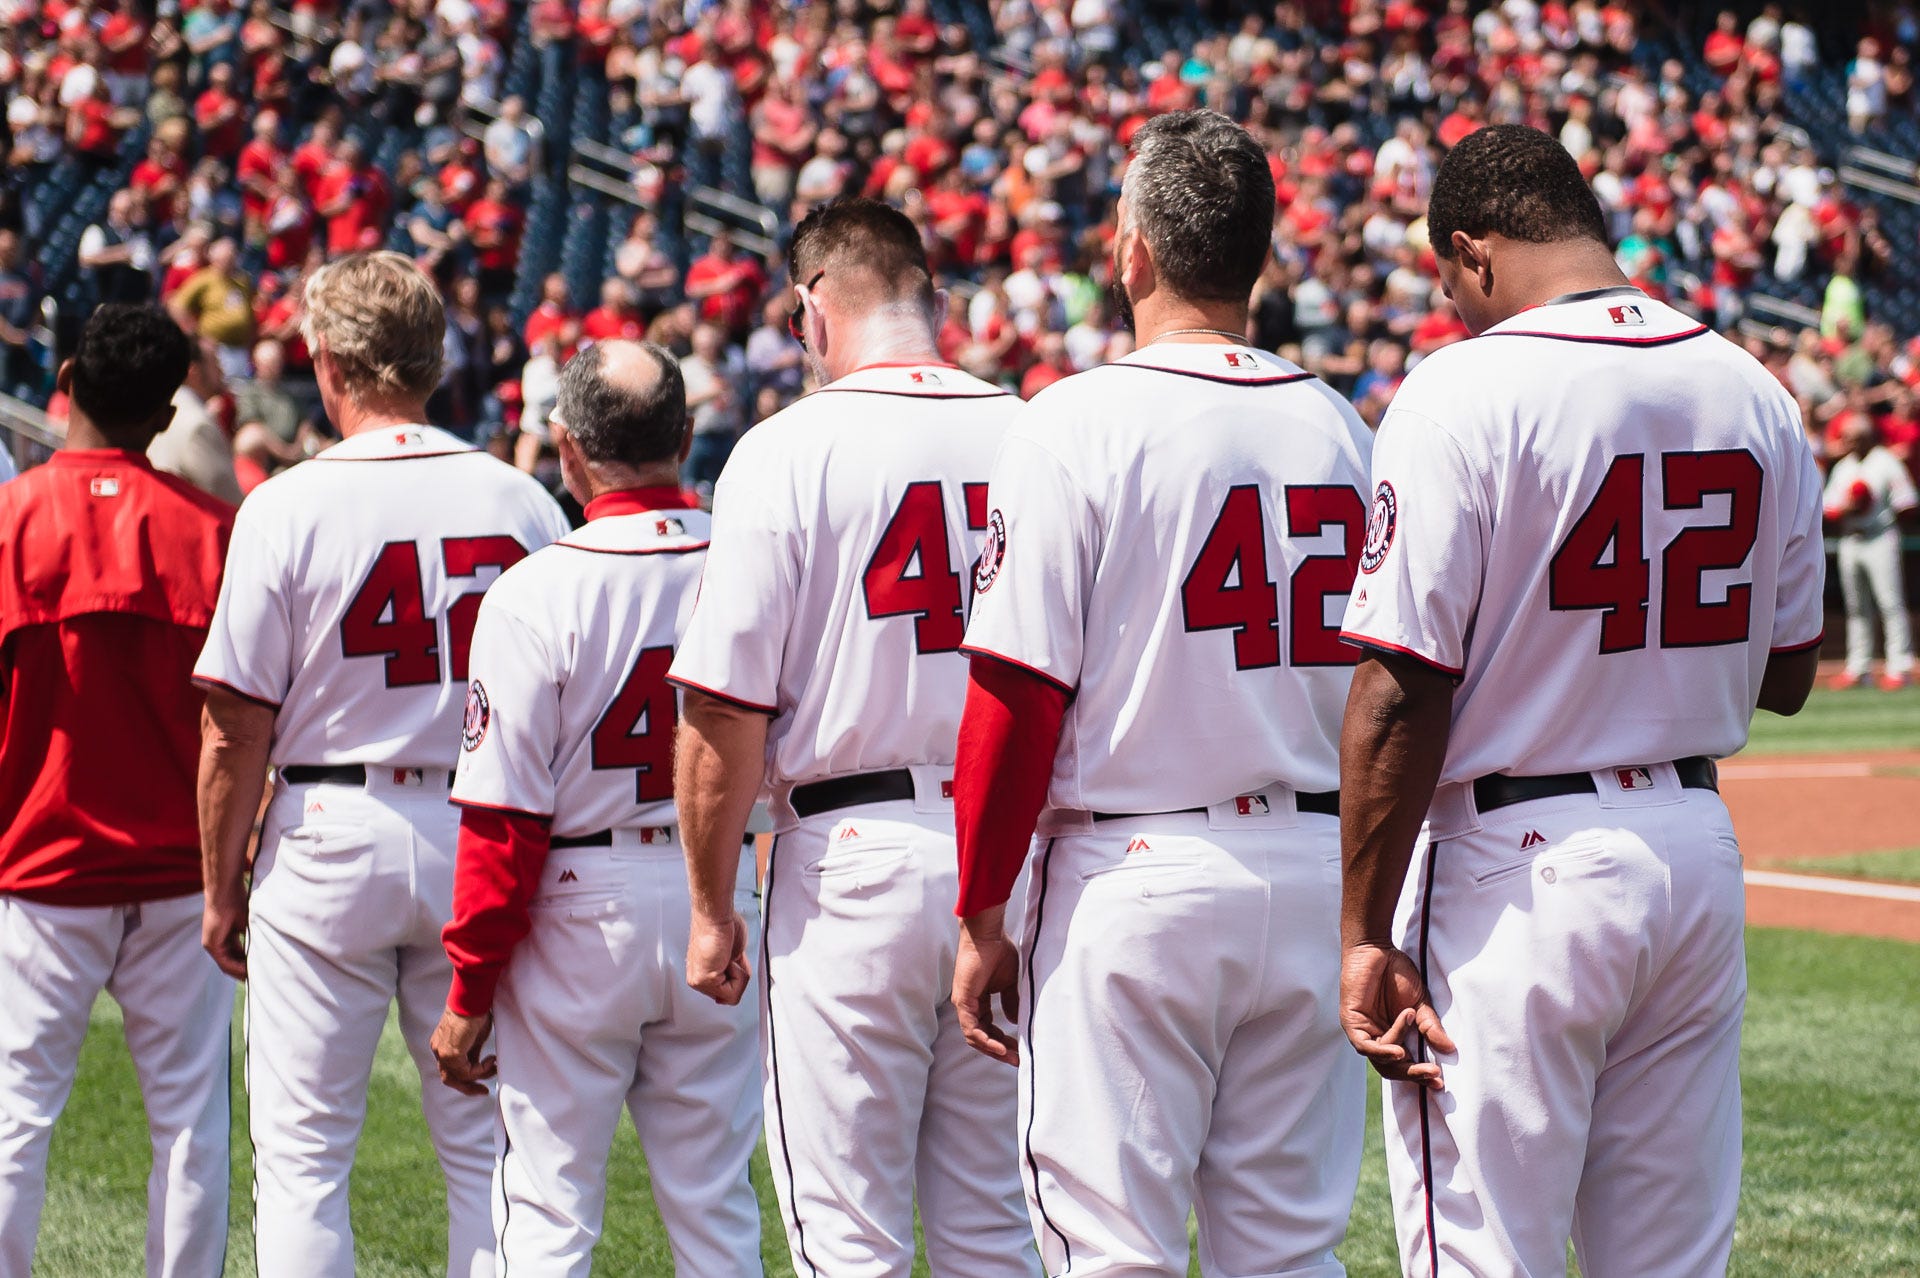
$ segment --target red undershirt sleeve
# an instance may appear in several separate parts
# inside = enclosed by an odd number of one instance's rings
[[[955,820],[958,845],[959,897],[956,912],[962,919],[1007,902],[1023,865],[1049,786],[1068,694],[1054,683],[1004,661],[985,656],[971,658],[969,686],[958,737],[954,779]]]
[[[461,1016],[481,1016],[491,1011],[496,985],[513,948],[529,931],[529,904],[537,890],[550,847],[550,823],[535,816],[466,807],[461,814],[456,863],[452,919],[442,932],[443,944],[454,968],[447,1006]]]

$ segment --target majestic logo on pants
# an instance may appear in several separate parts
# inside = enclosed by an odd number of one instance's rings
[[[1548,841],[1536,830],[1530,830],[1523,838],[1520,844],[1520,850],[1526,850],[1546,843]]]

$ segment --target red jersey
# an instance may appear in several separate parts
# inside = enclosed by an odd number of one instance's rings
[[[522,232],[522,215],[514,205],[483,198],[474,202],[463,217],[476,251],[476,260],[484,270],[512,270],[517,263]]]
[[[246,123],[245,105],[233,94],[210,88],[202,93],[196,101],[194,115],[204,153],[225,160],[233,158],[242,148]]]
[[[550,302],[542,301],[529,315],[524,328],[524,340],[529,351],[533,351],[546,336],[557,333],[576,318],[569,310]]]
[[[201,890],[195,790],[202,696],[190,676],[213,614],[235,511],[178,479],[158,472],[137,452],[66,451],[0,489],[0,892],[55,905],[109,905],[184,895]]]
[[[242,189],[242,205],[247,214],[256,219],[265,217],[270,202],[269,187],[288,158],[272,141],[255,138],[241,149],[236,165],[236,177]]]
[[[590,341],[600,341],[616,339],[639,340],[645,336],[645,327],[638,315],[625,314],[602,305],[588,312],[582,321],[581,332],[584,339]]]

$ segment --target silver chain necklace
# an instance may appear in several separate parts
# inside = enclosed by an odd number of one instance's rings
[[[1223,337],[1238,345],[1246,345],[1246,338],[1244,334],[1223,330],[1208,328],[1184,328],[1162,333],[1146,345],[1154,345],[1173,337],[1185,335],[1209,335]]]

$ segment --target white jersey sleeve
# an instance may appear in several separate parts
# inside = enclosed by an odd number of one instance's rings
[[[1382,423],[1374,446],[1372,503],[1358,577],[1343,622],[1342,637],[1352,643],[1410,656],[1458,680],[1463,673],[1485,566],[1485,548],[1492,529],[1482,499],[1485,481],[1454,438],[1419,407],[1397,402]]]
[[[195,678],[202,683],[221,687],[259,704],[278,708],[286,701],[294,663],[294,628],[285,573],[291,558],[277,536],[276,521],[263,516],[263,504],[249,500],[238,511],[217,605],[216,618],[196,666]]]
[[[1780,475],[1782,522],[1786,537],[1777,584],[1770,652],[1789,652],[1817,646],[1823,637],[1826,553],[1822,524],[1822,485],[1819,470],[1810,448],[1800,446],[1797,456],[1784,457],[1776,472]]]
[[[1087,499],[1062,462],[1028,434],[1010,434],[1001,447],[989,489],[991,504],[987,543],[973,577],[974,607],[963,652],[989,656],[1020,666],[1069,692],[1079,685],[1086,638],[1086,607],[1098,553],[1098,524]]]
[[[560,737],[560,688],[567,674],[537,630],[513,612],[490,601],[483,601],[474,631],[455,800],[460,804],[548,819],[555,812],[555,749]]]

